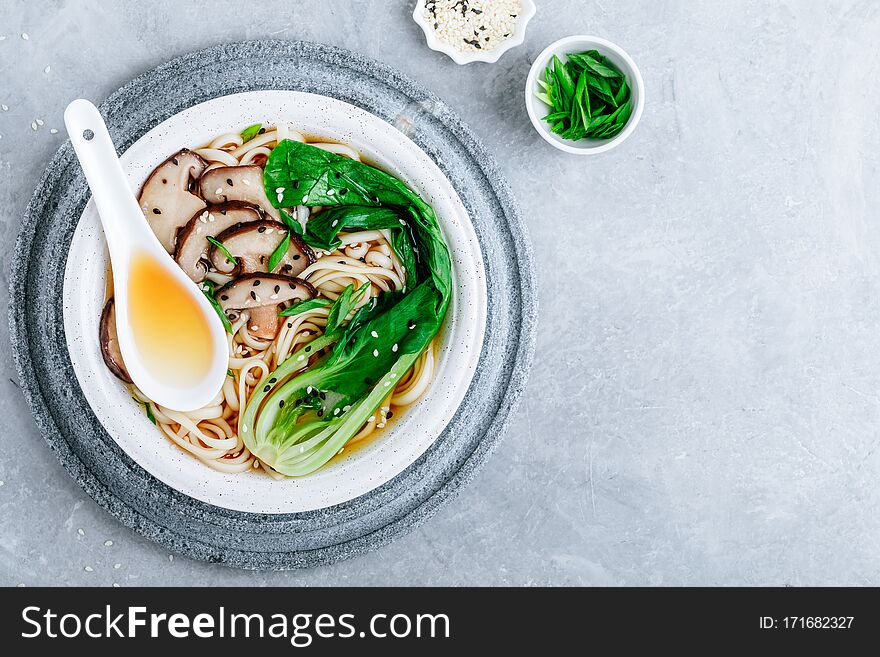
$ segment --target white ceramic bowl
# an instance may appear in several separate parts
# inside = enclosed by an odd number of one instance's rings
[[[341,456],[319,471],[304,478],[276,481],[261,473],[226,474],[215,471],[173,445],[146,417],[145,413],[103,363],[97,339],[108,264],[105,244],[93,200],[88,202],[71,242],[64,280],[64,328],[74,370],[87,401],[108,433],[133,460],[161,481],[190,496],[219,507],[258,513],[287,513],[313,510],[348,501],[385,483],[410,465],[430,446],[453,417],[475,372],[484,337],[487,305],[485,272],[477,237],[463,204],[437,165],[408,138],[380,118],[344,102],[318,95],[291,91],[261,91],[236,94],[207,101],[169,118],[136,141],[120,158],[132,189],[137,191],[152,169],[177,149],[205,144],[216,135],[259,122],[270,124],[285,123],[313,137],[337,140],[350,144],[372,162],[401,178],[433,206],[452,254],[454,284],[451,304],[440,335],[437,373],[426,396],[398,416],[378,438]]]
[[[534,61],[528,75],[525,88],[525,102],[531,123],[544,140],[562,151],[579,155],[594,155],[608,151],[624,142],[635,129],[642,115],[644,106],[644,85],[639,69],[633,60],[622,48],[604,39],[592,36],[574,35],[556,41],[543,50]],[[576,141],[567,140],[552,132],[548,123],[542,119],[550,110],[549,106],[535,96],[537,80],[542,79],[546,68],[555,54],[565,61],[564,55],[574,52],[580,52],[592,49],[598,51],[612,61],[625,76],[631,90],[634,107],[628,122],[622,131],[611,139],[584,139]]]
[[[425,34],[427,45],[433,50],[446,54],[459,65],[477,62],[495,63],[506,52],[512,48],[520,45],[524,42],[526,27],[537,11],[533,0],[521,0],[521,10],[517,17],[513,34],[494,50],[483,52],[462,52],[437,38],[432,24],[424,17],[425,0],[417,0],[413,15],[413,19],[422,29]]]

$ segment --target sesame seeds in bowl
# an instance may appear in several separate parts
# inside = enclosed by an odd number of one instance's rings
[[[494,63],[508,50],[523,43],[526,27],[536,10],[533,0],[418,0],[412,16],[425,33],[428,47],[447,55],[458,64],[465,64],[477,61]]]

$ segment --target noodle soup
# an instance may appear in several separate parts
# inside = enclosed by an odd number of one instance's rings
[[[115,325],[111,296],[100,322],[102,353],[109,368],[128,385],[153,422],[169,440],[210,467],[223,472],[263,471],[276,478],[311,474],[346,449],[361,444],[429,390],[435,367],[434,340],[448,307],[451,290],[451,261],[431,207],[395,178],[361,161],[359,153],[346,144],[311,141],[288,127],[257,125],[218,136],[203,147],[178,151],[158,166],[145,182],[138,200],[156,235],[186,273],[203,288],[227,328],[230,369],[220,395],[203,409],[183,414],[158,405],[131,384],[118,350],[112,349]]]

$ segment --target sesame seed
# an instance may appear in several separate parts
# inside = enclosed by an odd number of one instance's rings
[[[276,193],[279,194],[283,194],[285,190],[285,188],[283,187],[280,187],[276,188]]]
[[[118,583],[114,582],[112,584],[113,589],[114,588],[120,588],[120,585]]]
[[[58,134],[58,130],[54,128],[50,129],[50,134]]]
[[[372,332],[371,330],[371,335],[373,338],[377,338],[379,337],[377,332],[374,329]]]
[[[26,33],[22,33],[21,36],[22,39],[25,40],[29,40],[29,35]]]
[[[31,127],[33,131],[37,131],[38,129],[36,122],[32,122],[31,125]]]
[[[385,380],[384,387],[389,387],[391,385],[391,381],[386,381]]]
[[[42,126],[44,125],[44,121],[38,118],[34,120],[38,126]]]
[[[309,198],[309,196],[305,194],[302,200],[303,204],[307,203]]]
[[[375,422],[375,416],[372,416],[368,418],[368,423]]]
[[[89,572],[89,573],[93,572],[94,569],[90,566],[85,566],[84,569],[85,572]]]
[[[397,352],[398,350],[398,345],[396,342],[392,347],[392,352]]]
[[[44,69],[44,73],[47,74],[49,74],[51,70],[51,66],[49,65],[47,65]]]
[[[277,199],[279,203],[283,202],[284,195],[282,194],[284,193],[278,193],[277,195]]]
[[[222,188],[218,188],[215,190],[215,194],[218,195],[222,193]]]
[[[117,569],[117,570],[121,568],[122,564],[121,563],[117,563],[113,565],[113,569]]]
[[[83,536],[85,535],[84,529],[80,528],[77,530],[78,535]]]
[[[305,356],[304,354],[300,354],[297,360],[300,361],[301,361],[305,360]]]
[[[250,330],[254,331],[258,330],[259,327],[255,325],[251,325],[253,326],[250,326]]]
[[[2,109],[2,111],[8,111],[9,109],[9,107],[5,104],[0,104],[0,109]]]
[[[248,186],[252,185],[248,179],[244,179],[243,178],[242,183]]]
[[[337,408],[335,409],[334,410],[333,415],[335,416],[339,415],[341,409]]]
[[[376,349],[373,350],[373,355],[374,357],[378,357],[379,355],[379,351]]]
[[[104,542],[104,546],[106,547],[110,547],[113,545],[113,541],[112,540],[108,540]]]

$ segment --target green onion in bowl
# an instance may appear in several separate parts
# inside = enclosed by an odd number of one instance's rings
[[[564,62],[555,54],[543,73],[543,79],[538,78],[535,96],[551,108],[543,118],[550,126],[552,132],[567,140],[592,139],[610,139],[619,134],[627,123],[632,113],[632,94],[625,76],[611,61],[596,50],[568,53]]]

